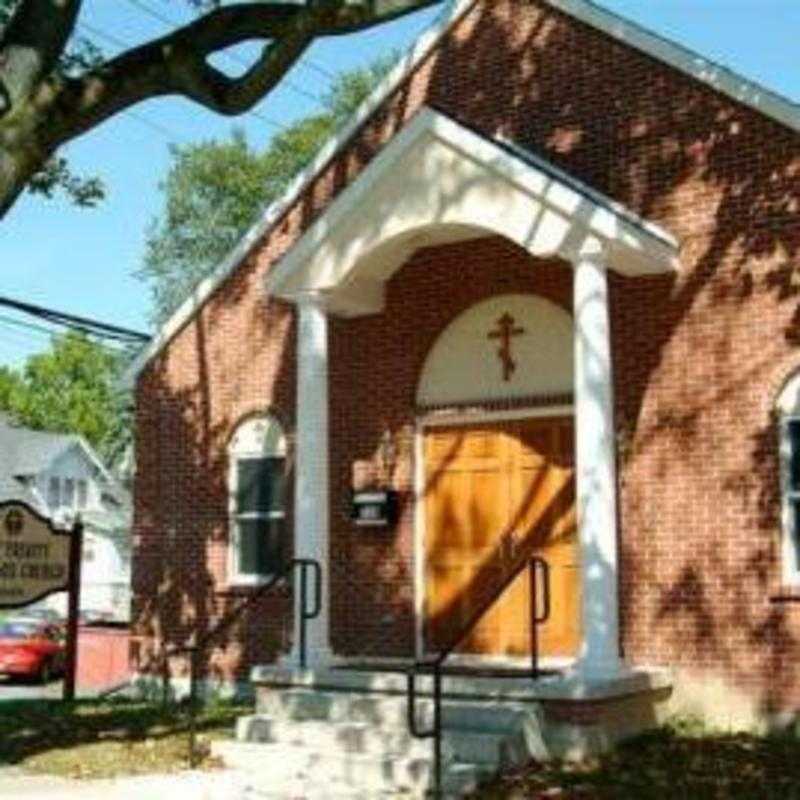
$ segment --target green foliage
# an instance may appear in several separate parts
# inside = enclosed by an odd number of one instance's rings
[[[0,32],[2,32],[2,28],[9,20],[16,4],[16,0],[0,0]]]
[[[229,253],[263,207],[280,196],[297,173],[307,166],[324,142],[345,122],[389,68],[394,59],[381,59],[369,67],[341,74],[323,99],[323,112],[302,119],[274,137],[263,153],[253,149],[241,131],[234,131],[228,140],[214,140],[173,148],[171,169],[161,187],[166,199],[162,215],[152,222],[148,233],[143,267],[137,274],[149,282],[153,301],[153,322],[162,323],[206,275]]]
[[[69,333],[54,340],[50,350],[30,357],[20,371],[0,367],[0,409],[19,424],[38,430],[75,433],[83,436],[108,463],[113,462],[130,440],[130,400],[116,389],[115,382],[123,366],[123,357],[106,349],[81,334]]]
[[[51,198],[57,190],[63,191],[76,205],[84,207],[94,207],[105,197],[105,188],[102,180],[97,177],[85,177],[79,176],[72,172],[66,160],[62,157],[54,157],[47,161],[42,169],[32,177],[28,185],[29,191]]]

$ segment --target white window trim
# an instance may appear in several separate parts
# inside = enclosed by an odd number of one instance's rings
[[[800,422],[800,372],[796,372],[786,383],[779,396],[776,406],[779,415],[778,436],[778,447],[780,468],[781,516],[781,573],[783,586],[800,588],[800,530],[796,530],[792,508],[795,501],[800,502],[800,491],[791,489],[790,483],[791,447],[788,432],[789,422]]]
[[[796,530],[795,523],[795,516],[792,512],[793,505],[800,502],[800,490],[792,489],[790,483],[791,445],[788,430],[790,422],[800,422],[800,413],[782,416],[779,425],[780,450],[782,539],[781,553],[782,561],[782,575],[783,583],[788,586],[800,586],[800,547],[798,543],[800,536],[800,530]]]
[[[84,510],[88,508],[89,502],[88,500],[89,496],[89,491],[88,480],[85,478],[78,478],[75,483],[75,488],[76,508],[79,510]],[[83,498],[81,498],[81,486],[83,490]]]
[[[46,490],[47,504],[51,511],[57,510],[61,505],[62,493],[61,480],[59,476],[50,476],[48,480]]]
[[[238,520],[243,519],[286,519],[286,511],[261,513],[255,512],[237,513],[236,504],[239,462],[243,460],[270,458],[286,458],[286,436],[280,423],[273,415],[265,414],[257,417],[252,417],[240,424],[231,440],[228,450],[229,461],[228,484],[228,521],[229,539],[227,560],[228,574],[228,585],[234,587],[257,587],[265,584],[274,578],[273,574],[258,574],[240,573],[239,568],[239,551]],[[263,432],[260,436],[255,430],[260,424],[263,428]]]

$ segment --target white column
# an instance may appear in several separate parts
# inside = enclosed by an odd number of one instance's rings
[[[615,442],[613,412],[613,383],[611,353],[607,272],[604,254],[599,250],[577,258],[574,269],[575,371],[576,469],[577,508],[582,576],[582,608],[583,644],[578,670],[586,678],[612,677],[620,673],[617,523]]]
[[[314,559],[322,566],[322,609],[318,618],[306,622],[307,665],[316,669],[330,662],[329,629],[329,405],[328,378],[328,322],[325,312],[313,298],[303,298],[298,302],[296,432],[295,455],[295,557]],[[299,614],[301,598],[298,580],[295,590],[295,630],[291,663],[298,666],[300,659],[300,637]],[[308,579],[308,604],[313,602],[314,586],[310,573]]]

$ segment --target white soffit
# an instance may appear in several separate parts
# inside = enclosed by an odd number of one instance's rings
[[[574,259],[601,246],[608,255],[609,266],[627,275],[657,274],[677,268],[678,243],[671,235],[534,155],[487,139],[434,110],[425,108],[385,146],[364,171],[336,197],[324,213],[270,271],[265,282],[269,293],[291,300],[309,293],[328,295],[330,311],[347,314],[373,313],[381,309],[381,297],[373,288],[389,279],[415,249],[446,239],[454,240],[494,234],[505,236],[536,256]],[[370,287],[366,298],[361,287]]]
[[[219,285],[231,274],[256,244],[293,204],[305,189],[344,146],[369,117],[431,51],[452,26],[475,4],[478,0],[451,0],[440,18],[424,32],[409,51],[381,82],[344,127],[327,143],[312,162],[291,184],[282,198],[266,207],[258,221],[250,228],[231,252],[207,278],[200,282],[193,292],[160,329],[132,363],[121,382],[130,387],[144,368],[193,317]],[[661,37],[587,0],[542,0],[552,7],[606,34],[659,60],[782,123],[800,133],[800,106],[754,82],[747,79],[667,39]]]

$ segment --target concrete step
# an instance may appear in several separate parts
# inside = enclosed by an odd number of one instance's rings
[[[415,738],[407,730],[377,728],[365,722],[346,722],[338,723],[314,720],[300,722],[283,719],[275,719],[265,715],[250,715],[237,720],[236,739],[242,742],[303,746],[317,749],[321,751],[390,757],[427,758],[432,755],[432,740]],[[465,761],[494,769],[500,766],[511,766],[523,763],[532,756],[521,733],[480,732],[476,731],[443,730],[443,753],[446,761]]]
[[[405,793],[411,796],[423,796],[431,781],[431,758],[386,757],[325,751],[299,745],[251,743],[232,741],[214,741],[212,745],[212,754],[220,759],[227,767],[248,773],[256,786],[277,789],[285,786],[288,790],[299,786],[329,791],[347,791],[377,794],[383,792]],[[306,798],[305,794],[295,796]]]
[[[256,711],[277,720],[283,719],[295,721],[313,720],[335,722],[364,722],[379,728],[407,728],[407,700],[405,696],[340,692],[335,691],[329,692],[310,689],[292,689],[288,690],[276,690],[259,695]],[[417,706],[420,723],[427,725],[432,717],[432,701],[420,700]]]
[[[407,699],[405,695],[314,690],[310,689],[277,689],[260,695],[256,711],[276,719],[344,721],[360,721],[383,726],[407,726]],[[516,729],[538,718],[539,704],[500,704],[490,701],[447,699],[442,704],[442,722],[445,727],[461,729],[500,732]],[[417,716],[421,724],[429,725],[433,715],[433,700],[420,696],[416,701]]]
[[[427,740],[416,739],[406,730],[399,728],[377,728],[365,722],[333,722],[318,720],[296,721],[258,714],[240,718],[237,722],[236,735],[237,741],[309,746],[320,750],[369,755],[416,757],[430,757],[432,744]]]
[[[248,776],[248,790],[242,795],[245,800],[354,800],[380,800],[384,798],[427,798],[432,788],[433,770],[432,759],[408,758],[385,758],[352,754],[332,754],[301,746],[215,741],[212,745],[212,754],[221,759],[225,766]],[[454,761],[444,766],[442,778],[443,798],[461,798],[474,792],[481,782],[493,774],[494,770],[481,765]]]

